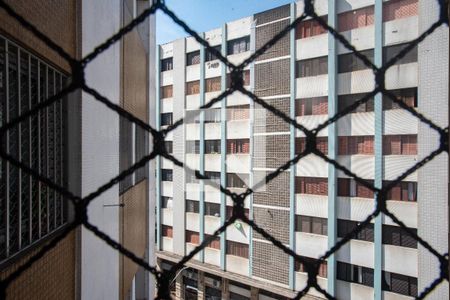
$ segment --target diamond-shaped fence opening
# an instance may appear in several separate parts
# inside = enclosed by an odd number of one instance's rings
[[[9,6],[4,1],[0,1],[0,7],[26,29],[61,56],[71,67],[71,82],[47,99],[33,104],[22,113],[14,115],[12,119],[0,128],[0,134],[2,142],[7,134],[15,134],[15,127],[22,122],[32,121],[43,109],[54,109],[57,101],[77,89],[81,89],[122,117],[138,125],[153,136],[153,151],[84,198],[74,195],[53,177],[42,174],[29,161],[19,161],[12,152],[15,145],[11,145],[6,150],[3,141],[0,154],[3,159],[46,186],[49,191],[55,191],[72,203],[75,209],[75,217],[61,232],[36,252],[24,263],[0,282],[0,297],[5,299],[8,286],[33,264],[40,259],[74,229],[81,225],[138,265],[154,275],[158,288],[157,299],[169,299],[173,278],[185,265],[191,259],[237,220],[249,225],[257,235],[271,243],[266,245],[279,257],[290,256],[307,274],[307,285],[297,294],[296,298],[302,298],[312,287],[329,299],[335,298],[319,285],[317,278],[322,264],[353,238],[370,226],[373,219],[381,214],[388,217],[401,228],[415,241],[435,256],[440,265],[440,275],[423,290],[418,293],[418,298],[424,298],[443,281],[448,280],[448,256],[437,251],[387,209],[386,196],[395,185],[441,153],[448,152],[448,128],[441,128],[400,99],[385,87],[385,75],[388,69],[415,49],[419,43],[441,26],[448,26],[447,2],[443,0],[439,1],[441,11],[438,20],[418,37],[397,52],[378,68],[363,51],[359,51],[338,31],[328,25],[327,21],[317,15],[312,0],[305,0],[304,13],[284,28],[279,28],[271,38],[256,49],[248,59],[238,66],[233,65],[217,49],[213,47],[166,6],[163,0],[156,0],[154,4],[82,59],[78,60],[72,57]],[[237,91],[249,97],[258,109],[268,110],[271,118],[279,119],[303,133],[299,144],[300,151],[291,159],[278,166],[275,171],[256,177],[260,180],[240,194],[235,193],[197,170],[193,170],[186,166],[167,151],[165,141],[167,134],[183,124],[183,120],[179,120],[159,131],[134,116],[87,85],[84,78],[84,68],[100,54],[158,10],[162,11],[231,70],[229,87],[217,97],[204,105],[200,109],[209,108],[231,94]],[[90,223],[86,212],[90,202],[116,184],[138,170],[157,156],[163,157],[195,174],[196,179],[205,180],[232,199],[234,205],[232,213],[223,225],[168,270],[159,270],[121,245]],[[329,32],[334,38],[374,72],[374,91],[362,95],[351,104],[338,110],[336,114],[315,128],[307,129],[289,116],[281,109],[276,109],[276,103],[264,100],[243,87],[242,73],[245,67],[257,59],[262,57],[302,21],[309,17],[316,21],[324,30]],[[360,222],[325,253],[315,261],[308,260],[294,252],[281,241],[261,227],[245,214],[243,201],[295,165],[304,157],[311,154],[315,155],[361,185],[370,193],[375,195],[376,207],[370,215]],[[376,95],[381,95],[384,101],[391,101],[437,132],[440,138],[439,147],[393,180],[377,188],[373,182],[363,179],[336,160],[329,157],[321,143],[318,133],[358,108],[372,104]]]

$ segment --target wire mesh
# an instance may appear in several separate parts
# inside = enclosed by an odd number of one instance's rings
[[[158,289],[156,299],[170,299],[170,284],[174,276],[183,269],[185,264],[237,220],[241,220],[281,250],[305,266],[308,278],[306,287],[297,293],[296,300],[306,295],[310,289],[314,288],[329,299],[336,299],[319,285],[317,279],[320,264],[336,252],[381,213],[390,218],[439,260],[440,269],[439,276],[417,295],[417,299],[423,299],[441,283],[448,279],[448,253],[441,254],[388,210],[385,197],[391,188],[443,152],[448,152],[448,127],[441,128],[423,115],[403,102],[385,87],[385,77],[386,71],[440,26],[448,26],[448,3],[444,0],[438,0],[440,9],[439,19],[389,61],[378,67],[359,51],[342,35],[316,14],[313,0],[305,0],[303,13],[239,65],[235,65],[228,61],[217,48],[213,47],[166,6],[164,0],[156,0],[152,5],[115,34],[99,45],[89,54],[80,61],[72,57],[4,1],[0,1],[0,8],[69,63],[71,67],[71,83],[47,99],[35,105],[0,128],[0,137],[2,141],[5,135],[14,133],[14,126],[29,119],[34,120],[41,110],[51,106],[59,99],[71,92],[80,89],[89,94],[122,117],[138,125],[153,136],[153,150],[128,169],[122,172],[92,193],[82,198],[73,194],[51,178],[44,176],[26,163],[18,160],[2,145],[0,155],[5,160],[44,184],[50,189],[57,192],[73,203],[75,210],[75,217],[56,237],[43,246],[13,272],[0,281],[0,298],[6,298],[6,291],[9,285],[78,226],[83,226],[112,247],[152,274],[156,281]],[[238,194],[217,183],[210,183],[232,199],[234,204],[232,214],[223,225],[168,270],[158,270],[111,238],[90,222],[87,215],[87,208],[93,200],[131,174],[143,167],[149,161],[159,156],[171,160],[176,166],[188,168],[165,149],[165,137],[172,131],[183,124],[183,119],[178,120],[164,129],[158,131],[128,112],[99,93],[85,82],[84,69],[89,63],[158,10],[163,12],[231,70],[231,85],[221,94],[199,108],[206,110],[238,90],[253,101],[305,134],[306,142],[304,150],[269,174],[260,182]],[[313,19],[339,42],[358,57],[375,74],[375,88],[353,104],[340,111],[313,130],[309,130],[243,87],[243,69],[262,55],[307,17]],[[376,208],[351,232],[341,239],[314,263],[307,260],[282,243],[245,215],[244,202],[254,191],[297,163],[304,157],[313,153],[375,193]],[[335,160],[331,159],[316,147],[316,140],[318,132],[347,115],[360,105],[368,101],[378,93],[388,97],[400,107],[437,132],[440,138],[439,147],[384,187],[378,189],[370,182],[358,176]],[[190,170],[202,181],[210,178],[196,170]]]

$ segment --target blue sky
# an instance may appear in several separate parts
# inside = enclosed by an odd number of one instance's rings
[[[216,28],[221,27],[223,23],[245,17],[272,8],[288,3],[294,2],[291,0],[166,0],[166,5],[173,11],[193,29],[199,32],[207,31]],[[156,38],[158,44],[166,43],[187,35],[183,30],[164,14],[158,11],[157,16],[157,34]]]

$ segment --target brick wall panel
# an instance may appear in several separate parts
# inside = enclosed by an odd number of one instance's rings
[[[288,244],[289,242],[289,210],[281,210],[269,208],[254,207],[254,220],[258,225],[269,233],[274,237],[283,243]],[[254,238],[259,239],[265,239],[260,234],[255,231],[254,234]]]
[[[271,132],[285,132],[289,131],[289,124],[282,119],[260,105],[255,103],[254,124],[254,133]],[[264,101],[274,107],[288,116],[290,115],[290,98],[282,98],[280,99],[270,99]]]
[[[255,168],[276,168],[284,164],[289,161],[290,152],[289,145],[289,135],[265,135],[264,136],[258,135],[254,136],[254,153],[253,160]]]
[[[285,207],[289,207],[289,172],[282,172],[282,173],[260,189],[256,189],[253,198],[253,203],[255,204],[276,206]],[[256,183],[264,179],[267,174],[266,172],[256,171],[254,173],[254,179],[255,183]]]
[[[260,97],[272,96],[277,95],[285,95],[290,93],[290,77],[289,73],[290,68],[289,59],[283,59],[267,63],[255,64],[255,94]]]
[[[290,20],[285,20],[283,21],[277,22],[260,27],[257,27],[255,35],[256,37],[255,41],[257,50],[263,46],[290,24]],[[290,36],[288,32],[276,43],[272,46],[263,54],[256,59],[257,61],[279,57],[289,55],[290,51]]]
[[[261,278],[277,282],[288,285],[289,281],[289,256],[281,250],[273,245],[263,242],[253,241],[253,275]]]
[[[290,5],[285,5],[279,7],[262,12],[254,15],[254,19],[256,20],[256,24],[259,25],[274,21],[280,19],[285,18],[290,16]]]

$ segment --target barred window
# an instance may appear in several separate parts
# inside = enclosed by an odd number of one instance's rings
[[[418,0],[392,0],[387,2],[383,2],[383,21],[386,22],[393,20],[404,18],[412,16],[418,15]]]
[[[165,181],[173,181],[173,170],[171,169],[162,169],[161,172],[162,176],[161,177],[162,179],[160,180]]]
[[[398,53],[402,51],[403,49],[404,48],[408,46],[408,44],[400,44],[398,45],[388,46],[383,48],[383,63],[385,63],[389,61],[399,54]],[[405,64],[410,63],[417,62],[418,58],[418,49],[416,45],[412,50],[408,51],[408,53],[403,57],[396,62],[395,65]]]
[[[186,65],[188,66],[198,64],[200,64],[200,51],[198,50],[186,54]]]
[[[186,95],[190,95],[199,94],[200,92],[200,83],[197,79],[196,81],[186,82]]]
[[[137,124],[135,127],[135,162],[138,162],[144,158],[148,151],[148,135],[146,130]],[[147,178],[148,174],[147,164],[135,171],[135,184],[136,184],[143,180]]]
[[[242,174],[228,173],[227,176],[227,187],[236,188],[247,188],[248,176],[248,174]]]
[[[300,215],[296,215],[295,217],[296,221],[295,226],[295,231],[297,232],[301,232],[317,234],[322,235],[327,235],[327,219],[325,218],[316,217]]]
[[[173,152],[173,141],[165,141],[164,144],[165,148],[167,152],[168,153],[172,154]]]
[[[245,52],[250,50],[250,38],[251,37],[248,36],[240,38],[233,40],[231,40],[227,42],[227,51],[228,55],[231,55]]]
[[[337,221],[338,227],[338,237],[342,238],[346,236],[348,234],[354,231],[359,224],[359,222],[355,221],[338,219],[338,223]],[[374,241],[374,227],[372,223],[370,223],[361,229],[362,230],[355,235],[352,236],[353,240],[354,239],[372,242]]]
[[[199,213],[199,201],[193,200],[186,200],[186,212],[189,213]]]
[[[374,23],[374,6],[366,7],[350,11],[345,12],[338,15],[338,31],[342,32],[371,25],[375,24]]]
[[[200,150],[200,142],[198,140],[192,141],[193,140],[190,140],[186,141],[186,153],[189,154],[198,154],[200,153],[199,148]]]
[[[0,262],[16,254],[26,247],[34,243],[55,231],[66,223],[67,217],[65,199],[58,193],[2,159],[0,163]],[[43,61],[39,60],[20,47],[0,36],[0,126],[26,112],[33,107],[59,92],[67,80],[66,76]],[[65,186],[65,142],[66,138],[63,133],[66,125],[66,119],[63,112],[66,96],[7,131],[6,139],[1,142],[6,145],[7,152],[11,153],[14,157],[50,179],[61,186]]]
[[[214,237],[210,243],[205,247],[207,247],[215,249],[220,249],[220,237],[216,236],[214,236]],[[213,236],[211,235],[205,234],[204,237],[206,239],[208,239]]]
[[[248,244],[241,243],[233,241],[227,240],[226,243],[226,254],[229,255],[240,256],[238,257],[248,258],[249,256],[249,248]]]
[[[233,212],[233,207],[231,206],[226,206],[226,217],[229,218],[232,216]],[[247,218],[249,218],[249,210],[248,208],[244,208],[244,213]]]
[[[417,107],[418,103],[417,98],[418,100],[417,93],[417,88],[408,88],[406,89],[391,90],[390,92],[393,93],[396,97],[396,98],[410,107]],[[399,109],[402,108],[389,97],[385,95],[383,95],[383,108],[384,110],[395,109]]]
[[[301,60],[296,62],[296,78],[308,77],[321,75],[329,73],[328,72],[328,59],[325,55],[324,57],[320,57],[316,58]]]
[[[171,58],[162,59],[161,62],[161,70],[162,72],[170,70],[174,69],[173,68],[173,57],[169,57]]]
[[[312,98],[298,99],[296,102],[296,116],[319,115],[329,114],[328,113],[328,97],[314,97],[316,98]]]
[[[250,70],[244,70],[242,75],[243,79],[243,85],[245,86],[249,86],[250,84]],[[227,88],[231,88],[232,79],[231,78],[231,74],[229,73],[227,73]]]
[[[220,172],[205,171],[205,175],[210,179],[206,181],[206,183],[211,182],[218,184],[220,184]]]
[[[384,271],[382,273],[382,290],[389,291],[400,294],[415,297],[417,297],[418,293],[418,289],[417,287],[418,283],[417,278],[405,275]]]
[[[206,109],[208,110],[204,110],[204,122],[207,123],[219,123],[221,120],[221,110],[219,109]]]
[[[172,226],[164,225],[162,225],[161,230],[161,234],[163,237],[167,237],[172,238],[173,236],[173,230]]]
[[[383,225],[383,235],[382,233],[383,240],[383,244],[387,244],[392,245],[417,249],[417,240],[403,229],[397,226]],[[416,234],[417,234],[417,229],[413,228],[408,228]]]

